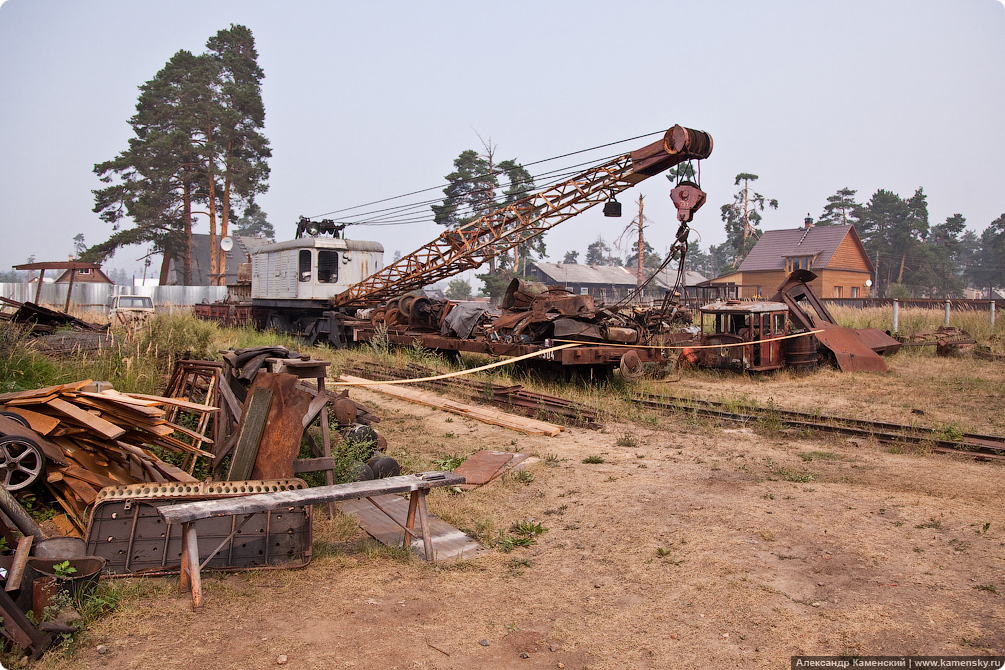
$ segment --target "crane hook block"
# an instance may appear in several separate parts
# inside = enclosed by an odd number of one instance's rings
[[[677,209],[677,218],[682,223],[687,223],[692,220],[694,212],[698,210],[705,202],[707,195],[697,185],[689,181],[683,181],[679,185],[672,189],[670,195],[673,203]]]

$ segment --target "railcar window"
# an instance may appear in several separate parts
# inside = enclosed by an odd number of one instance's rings
[[[337,252],[329,250],[319,250],[318,255],[318,283],[336,283],[338,280],[338,256]]]
[[[311,250],[304,249],[299,251],[299,261],[298,274],[300,282],[309,282],[311,279]]]

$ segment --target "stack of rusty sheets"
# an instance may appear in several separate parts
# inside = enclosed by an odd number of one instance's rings
[[[167,397],[117,392],[106,384],[85,380],[36,390],[0,394],[0,409],[20,415],[32,429],[24,434],[38,443],[46,458],[45,482],[74,525],[81,530],[85,528],[87,507],[95,501],[98,491],[105,487],[148,482],[195,482],[194,476],[158,457],[157,450],[211,457],[210,453],[179,439],[177,435],[199,437],[195,444],[205,444],[212,441],[183,426],[168,422],[165,407],[183,407],[190,412],[217,412],[218,408]],[[0,416],[3,426],[11,430],[28,430],[12,427],[10,418]]]

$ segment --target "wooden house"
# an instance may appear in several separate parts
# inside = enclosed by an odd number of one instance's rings
[[[853,225],[815,226],[808,217],[803,228],[765,231],[736,271],[710,280],[711,285],[736,285],[740,288],[738,298],[770,297],[792,271],[799,269],[810,270],[818,276],[809,285],[819,298],[860,298],[869,297],[874,267]]]

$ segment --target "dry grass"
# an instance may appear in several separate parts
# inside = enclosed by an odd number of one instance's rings
[[[992,332],[988,311],[968,308],[955,308],[951,311],[950,325],[967,331],[980,343],[987,344],[993,337],[998,340],[1005,338],[1005,319],[996,313],[996,323]],[[846,327],[863,328],[876,328],[886,331],[892,330],[892,307],[878,307],[860,308],[836,306],[829,306],[828,309],[838,323]],[[944,325],[944,309],[930,309],[911,307],[902,307],[899,311],[899,334],[906,337],[911,337],[919,333],[933,331]]]

